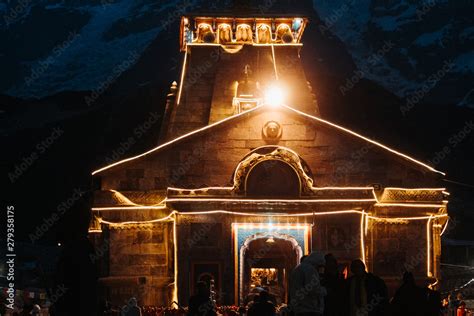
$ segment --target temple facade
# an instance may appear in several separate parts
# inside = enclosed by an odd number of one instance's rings
[[[198,281],[207,281],[215,287],[217,304],[240,305],[254,287],[267,287],[279,302],[286,302],[288,295],[288,275],[302,256],[316,250],[336,255],[343,272],[352,259],[362,258],[370,271],[382,277],[391,289],[398,285],[401,274],[406,270],[413,272],[420,283],[436,285],[440,280],[440,237],[446,225],[448,192],[441,186],[444,173],[408,155],[326,120],[319,115],[318,103],[306,78],[299,54],[303,46],[301,39],[308,21],[305,17],[273,15],[210,15],[186,16],[181,19],[180,43],[183,55],[182,74],[178,83],[174,83],[168,96],[158,146],[140,155],[122,160],[94,171],[93,175],[100,188],[95,192],[90,237],[99,252],[101,295],[117,305],[134,295],[142,305],[166,306],[175,302],[185,306]]]

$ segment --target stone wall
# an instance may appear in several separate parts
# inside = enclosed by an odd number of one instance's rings
[[[165,223],[111,227],[103,232],[104,239],[96,242],[96,249],[103,251],[104,255],[100,260],[102,266],[100,280],[104,296],[116,304],[122,304],[132,297],[136,297],[142,305],[166,305],[170,300],[174,274],[173,265],[174,260],[173,247],[172,225]]]
[[[366,186],[378,184],[382,187],[438,187],[438,175],[405,159],[342,131],[331,128],[284,109],[273,109],[264,108],[217,126],[206,132],[169,146],[163,150],[115,167],[100,174],[102,181],[102,189],[135,190],[145,191],[173,187],[193,188],[207,186],[227,186],[231,184],[231,177],[239,161],[252,150],[258,147],[272,144],[286,147],[295,151],[307,162],[314,176],[315,186]],[[264,140],[262,129],[267,121],[277,121],[282,128],[281,138],[274,141]]]

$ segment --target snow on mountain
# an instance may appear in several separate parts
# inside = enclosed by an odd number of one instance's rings
[[[9,75],[0,77],[0,90],[10,95],[22,97],[41,97],[68,90],[95,90],[113,76],[132,66],[137,58],[160,33],[168,31],[168,23],[178,23],[179,16],[186,11],[191,11],[199,5],[206,7],[206,1],[188,0],[165,1],[139,0],[93,0],[77,1],[41,0],[33,2],[6,1],[0,5],[3,18],[0,24],[0,35],[3,39],[0,48],[0,68]],[[409,98],[423,89],[423,99],[444,102],[459,103],[473,87],[474,77],[473,65],[474,35],[472,2],[463,0],[391,0],[313,0],[314,7],[322,22],[321,31],[333,34],[340,38],[364,77],[375,81],[401,97]],[[219,1],[209,1],[218,6],[223,4]],[[306,43],[311,46],[311,39],[305,38]],[[447,62],[451,67],[443,67]]]
[[[159,6],[146,3],[140,4],[136,1],[101,2],[77,6],[66,5],[61,2],[38,7],[27,17],[10,26],[6,31],[37,31],[22,29],[17,24],[32,23],[28,20],[41,19],[37,16],[48,11],[52,12],[53,17],[58,17],[64,14],[69,14],[71,18],[71,23],[59,24],[54,27],[65,27],[61,35],[52,35],[58,38],[42,56],[17,60],[5,54],[18,64],[20,71],[15,82],[9,86],[5,87],[8,94],[26,97],[40,97],[65,90],[94,90],[109,78],[123,64],[129,66],[133,65],[137,58],[162,29],[162,15],[175,5],[169,2]],[[153,13],[156,20],[151,23],[145,24],[148,13]],[[46,41],[48,36],[39,30],[38,35]],[[87,15],[87,22],[83,23],[78,21]],[[33,25],[40,28],[42,25]]]
[[[413,96],[420,96],[430,102],[446,102],[459,103],[468,92],[473,88],[474,74],[472,67],[474,46],[472,26],[474,22],[472,14],[474,7],[473,3],[468,1],[431,0],[422,1],[406,0],[391,1],[373,0],[336,0],[314,0],[314,7],[327,28],[338,36],[344,43],[366,78],[376,81],[400,97],[409,99]],[[451,67],[443,67],[447,62]],[[474,102],[469,105],[474,107]]]

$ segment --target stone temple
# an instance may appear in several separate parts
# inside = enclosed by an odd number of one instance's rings
[[[175,302],[185,306],[198,280],[212,282],[219,305],[240,305],[253,287],[266,286],[282,303],[288,299],[288,274],[303,255],[315,250],[335,254],[343,270],[353,259],[362,258],[371,272],[383,277],[390,289],[396,287],[404,270],[412,271],[420,283],[436,285],[440,280],[440,237],[448,219],[447,204],[448,192],[440,185],[445,174],[410,156],[322,118],[319,114],[317,101],[306,78],[299,54],[303,47],[302,36],[309,20],[305,17],[285,14],[240,13],[236,10],[228,13],[182,16],[179,39],[183,56],[182,72],[179,83],[174,83],[168,96],[158,146],[142,154],[122,160],[94,171],[93,176],[99,187],[95,193],[89,237],[104,254],[100,261],[100,283],[102,296],[119,305],[134,295],[142,305],[167,306]]]

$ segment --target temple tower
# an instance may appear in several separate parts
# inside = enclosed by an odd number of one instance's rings
[[[232,12],[199,14],[184,16],[181,21],[180,34],[180,45],[183,56],[182,72],[175,102],[167,110],[164,126],[168,126],[162,136],[162,141],[172,139],[197,129],[251,109],[261,104],[272,102],[281,102],[291,104],[297,109],[313,115],[319,115],[316,99],[306,79],[300,57],[300,51],[303,46],[301,41],[308,19],[299,15],[264,13],[278,7],[279,1],[267,7],[262,4],[250,7],[250,1],[235,1]]]

